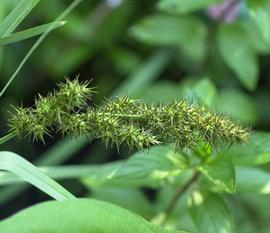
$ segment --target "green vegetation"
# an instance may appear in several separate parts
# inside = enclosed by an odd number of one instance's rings
[[[106,233],[178,233],[268,233],[270,229],[268,204],[270,200],[270,126],[269,95],[270,16],[270,1],[240,0],[169,0],[147,1],[117,0],[91,1],[76,0],[72,1],[0,0],[0,171],[0,232],[55,233],[77,232]]]

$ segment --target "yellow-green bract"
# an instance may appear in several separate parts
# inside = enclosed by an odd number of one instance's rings
[[[0,223],[0,232],[7,233],[89,233],[188,233],[186,232],[163,229],[158,226],[151,224],[141,217],[113,204],[90,199],[80,199],[61,202],[52,201],[43,203],[27,209],[1,222]]]

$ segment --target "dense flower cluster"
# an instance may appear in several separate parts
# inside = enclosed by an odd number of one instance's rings
[[[202,140],[212,145],[217,145],[221,143],[226,143],[231,144],[248,142],[250,134],[250,130],[233,121],[225,116],[214,113],[208,108],[204,106],[198,106],[189,104],[186,100],[176,101],[169,105],[159,104],[155,105],[150,103],[139,100],[133,100],[127,97],[120,97],[110,100],[106,100],[103,105],[89,107],[88,102],[95,92],[93,88],[89,88],[89,83],[81,83],[76,79],[59,85],[59,90],[45,97],[38,96],[34,108],[16,108],[10,120],[11,130],[15,132],[19,137],[23,137],[27,136],[36,140],[40,140],[44,141],[44,135],[50,135],[54,131],[76,136],[86,136],[90,139],[97,138],[101,138],[107,146],[115,144],[118,148],[123,143],[127,144],[131,148],[135,147],[139,149],[162,143],[174,143],[177,149],[193,148]]]

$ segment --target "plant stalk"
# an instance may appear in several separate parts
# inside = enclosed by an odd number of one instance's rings
[[[1,138],[0,139],[0,145],[10,140],[16,136],[16,133],[14,132],[10,132],[10,133],[6,135]]]
[[[195,172],[191,179],[184,185],[178,188],[175,193],[173,197],[170,202],[165,211],[165,216],[161,224],[163,226],[166,222],[173,211],[178,201],[191,186],[196,182],[200,175],[200,173],[199,172]]]

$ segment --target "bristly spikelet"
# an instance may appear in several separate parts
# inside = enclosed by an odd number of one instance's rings
[[[39,96],[36,100],[34,108],[16,108],[10,119],[11,130],[21,137],[27,136],[36,140],[40,140],[44,141],[44,136],[49,134],[53,131],[75,136],[87,136],[89,139],[100,138],[107,146],[116,145],[118,149],[123,143],[132,148],[140,149],[162,143],[174,143],[177,149],[184,149],[186,148],[195,149],[202,140],[206,143],[216,147],[222,144],[229,144],[244,143],[248,141],[250,136],[250,130],[227,117],[213,112],[208,108],[202,105],[199,106],[190,104],[185,100],[176,101],[168,105],[160,104],[155,105],[151,103],[138,100],[133,100],[128,97],[120,97],[110,100],[106,100],[102,106],[89,108],[88,101],[94,93],[93,88],[88,87],[89,82],[81,83],[76,78],[59,85],[59,90],[54,92],[46,97]]]
[[[17,107],[13,107],[13,111],[10,113],[11,117],[9,119],[9,125],[11,129],[9,130],[15,132],[18,137],[20,138],[26,136],[29,130],[29,126],[31,125],[31,109],[29,108]]]
[[[40,94],[38,97],[35,101],[35,108],[32,109],[33,114],[34,114],[39,121],[42,122],[43,125],[48,127],[53,124],[57,115],[59,111],[58,107],[57,106],[55,97],[51,94],[50,94],[46,97],[42,97]]]
[[[59,87],[59,91],[54,95],[57,99],[58,104],[61,105],[61,108],[66,110],[67,111],[72,111],[76,108],[82,108],[86,106],[87,106],[87,101],[91,99],[92,95],[95,93],[94,88],[90,88],[89,86],[89,82],[80,83],[77,78],[73,80],[66,79],[66,83],[62,83],[58,85]]]
[[[10,128],[11,126],[11,131],[15,131],[19,138],[20,137],[27,137],[34,140],[40,140],[44,142],[44,136],[46,135],[50,135],[50,133],[48,127],[43,118],[39,118],[34,114],[33,109],[29,108],[25,108],[19,107],[18,108],[14,108],[15,110],[12,117],[9,122]]]

